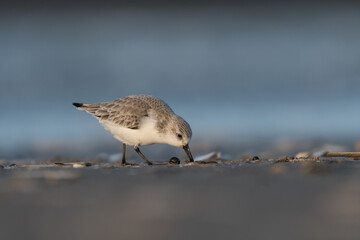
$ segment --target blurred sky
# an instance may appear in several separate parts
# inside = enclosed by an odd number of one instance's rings
[[[292,3],[276,1],[271,4],[262,1],[234,3],[226,1],[199,2],[195,5],[174,3],[169,5],[163,1],[137,1],[131,4],[106,2],[101,6],[92,1],[55,1],[51,4],[40,1],[7,1],[0,12],[0,156],[13,156],[22,152],[41,155],[41,146],[51,146],[58,149],[62,146],[115,142],[90,115],[75,110],[71,102],[96,102],[109,101],[132,94],[150,94],[161,98],[190,123],[193,129],[195,142],[224,141],[283,137],[294,138],[334,137],[355,138],[360,131],[359,95],[360,83],[360,6],[346,2],[309,1]]]

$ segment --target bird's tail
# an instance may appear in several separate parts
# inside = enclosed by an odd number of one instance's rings
[[[74,103],[71,104],[74,105],[77,109],[82,110],[86,110],[87,106],[87,104],[74,102]]]
[[[78,107],[82,107],[83,105],[83,103],[79,103],[75,102],[71,104],[75,105],[74,106],[78,108]]]
[[[81,103],[73,102],[75,103],[71,103],[79,110],[82,110],[91,114],[96,117],[98,117],[98,115],[97,113],[100,108],[100,104],[91,104]]]

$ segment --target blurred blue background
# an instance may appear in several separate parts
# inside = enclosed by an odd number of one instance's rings
[[[0,157],[89,156],[96,153],[121,151],[121,145],[89,115],[78,111],[70,104],[75,101],[91,103],[114,100],[121,97],[134,94],[150,94],[163,99],[180,115],[190,123],[194,131],[193,146],[202,146],[227,146],[235,152],[246,151],[263,142],[281,139],[319,139],[331,142],[351,142],[357,140],[360,130],[359,92],[360,86],[360,10],[358,5],[343,2],[327,4],[323,1],[288,4],[280,1],[269,4],[259,1],[254,4],[213,1],[209,4],[165,4],[160,1],[153,5],[141,1],[134,5],[110,4],[101,7],[94,3],[87,5],[79,1],[73,8],[71,4],[43,6],[39,3],[23,5],[9,4],[0,11]]]

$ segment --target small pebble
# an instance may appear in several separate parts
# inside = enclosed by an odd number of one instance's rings
[[[257,156],[255,156],[251,159],[254,160],[252,161],[259,160],[261,159]]]
[[[18,166],[14,163],[12,164],[10,164],[9,167],[13,167]]]
[[[172,157],[169,161],[170,164],[180,164],[180,160],[176,157]]]
[[[88,167],[92,166],[92,164],[88,162],[84,164],[86,165],[84,166]]]

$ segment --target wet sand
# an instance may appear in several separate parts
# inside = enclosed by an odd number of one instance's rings
[[[54,161],[42,162],[32,166],[19,162],[17,166],[6,165],[0,172],[0,239],[79,239],[237,239],[360,239],[360,162],[343,158],[298,160],[284,158],[280,159],[253,161],[249,159],[232,163],[220,161],[216,164],[187,164],[158,166],[122,167],[118,164],[92,161],[92,166],[77,168],[67,165],[54,165]],[[57,162],[71,162],[75,159],[56,159]]]

